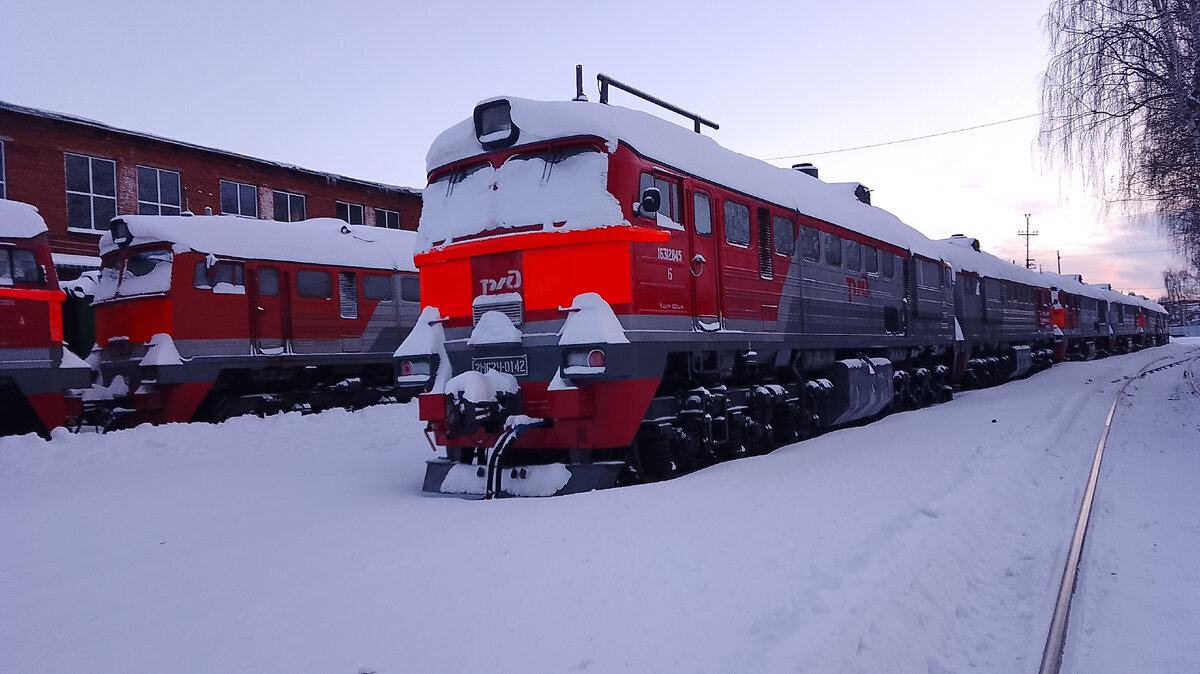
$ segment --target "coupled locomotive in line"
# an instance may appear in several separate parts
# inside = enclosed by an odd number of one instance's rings
[[[88,386],[91,380],[91,368],[63,346],[62,304],[66,295],[59,289],[51,258],[46,225],[34,207],[20,202],[0,199],[0,411],[0,435],[36,432],[47,437],[51,429],[68,425],[68,419],[77,417],[81,408],[80,397],[67,391]]]
[[[1160,305],[1146,299],[1113,291],[1110,284],[1085,284],[1079,275],[1053,275],[1056,279],[1053,296],[1054,320],[1064,337],[1059,347],[1062,358],[1085,360],[1101,356],[1127,353],[1144,347],[1164,344],[1168,341],[1167,314]]]
[[[360,226],[327,217],[288,223],[223,216],[127,216],[117,216],[101,239],[102,266],[93,299],[97,343],[92,355],[100,380],[84,394],[87,420],[103,427],[199,420],[218,421],[240,414],[362,406],[390,398],[408,401],[417,390],[394,384],[391,355],[410,330],[418,314],[419,282],[412,260],[413,232]]]
[[[825,184],[809,166],[787,170],[726,150],[708,138],[642,112],[580,100],[555,103],[498,97],[478,104],[472,117],[441,134],[427,154],[429,174],[415,259],[422,278],[422,316],[397,353],[397,381],[422,386],[419,413],[445,456],[428,461],[424,489],[435,493],[549,495],[665,478],[740,455],[760,453],[835,426],[949,399],[954,386],[991,384],[1026,375],[1068,355],[1072,342],[1096,336],[1073,333],[1068,312],[1056,307],[1090,291],[995,259],[964,236],[936,243],[870,202],[870,191],[857,183]],[[1123,298],[1126,311],[1158,317],[1162,308],[1136,298]],[[1154,342],[1141,326],[1135,346]]]

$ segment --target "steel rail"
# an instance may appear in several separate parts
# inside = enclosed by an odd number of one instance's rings
[[[1189,354],[1187,358],[1151,369],[1151,365],[1166,359],[1161,358],[1145,366],[1140,373],[1128,379],[1117,392],[1110,407],[1097,447],[1073,535],[1040,667],[1039,674],[1058,674],[1061,666],[1071,602],[1075,590],[1080,560],[1105,447],[1117,406],[1130,383],[1151,373],[1160,371],[1187,362],[1189,373],[1197,357]]]

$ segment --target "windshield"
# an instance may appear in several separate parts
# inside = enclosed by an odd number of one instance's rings
[[[0,252],[0,285],[12,285],[16,283],[40,283],[42,279],[39,273],[39,269],[34,252],[28,249],[1,247]]]
[[[498,169],[487,164],[477,165],[435,181],[425,192],[422,217],[418,233],[424,247],[478,235],[487,231],[540,226],[542,230],[587,229],[618,225],[624,222],[619,203],[608,190],[608,155],[588,146],[513,155]]]
[[[167,249],[153,249],[130,252],[122,250],[107,254],[103,261],[94,299],[98,301],[128,296],[164,293],[170,289],[173,253]]]

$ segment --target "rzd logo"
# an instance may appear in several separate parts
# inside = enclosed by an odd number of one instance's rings
[[[846,277],[846,281],[848,286],[848,301],[852,301],[855,296],[870,298],[870,292],[868,278],[866,274],[861,274],[859,281],[851,277]]]
[[[479,281],[481,285],[481,294],[486,295],[518,290],[522,284],[522,276],[518,270],[509,270],[506,275],[498,279],[482,279]]]

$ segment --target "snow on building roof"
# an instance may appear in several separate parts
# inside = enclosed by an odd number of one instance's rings
[[[655,161],[746,194],[754,196],[818,219],[857,231],[865,235],[933,257],[928,238],[887,211],[863,203],[854,196],[857,183],[830,184],[795,170],[781,168],[722,147],[712,139],[650,114],[618,106],[577,101],[536,101],[512,97],[502,97],[510,102],[512,121],[520,129],[519,144],[526,145],[565,137],[590,136],[602,139],[611,153],[622,142]],[[482,154],[483,150],[475,133],[473,118],[468,118],[439,135],[428,152],[426,160],[428,172],[448,164]]]
[[[0,199],[0,236],[11,238],[31,238],[47,231],[46,224],[34,206],[21,202],[4,199]]]
[[[405,271],[416,271],[412,258],[415,232],[349,224],[334,218],[317,218],[295,222],[280,222],[225,215],[191,216],[126,215],[113,219],[114,226],[123,221],[133,239],[130,245],[162,242],[181,245],[198,252],[238,258],[301,262]],[[104,233],[99,242],[101,255],[118,249],[110,231]]]
[[[954,270],[971,272],[981,276],[1014,281],[1032,286],[1048,288],[1052,284],[1045,278],[1036,272],[976,249],[978,242],[973,238],[957,235],[946,239],[934,241],[932,245],[942,259],[950,263]]]

